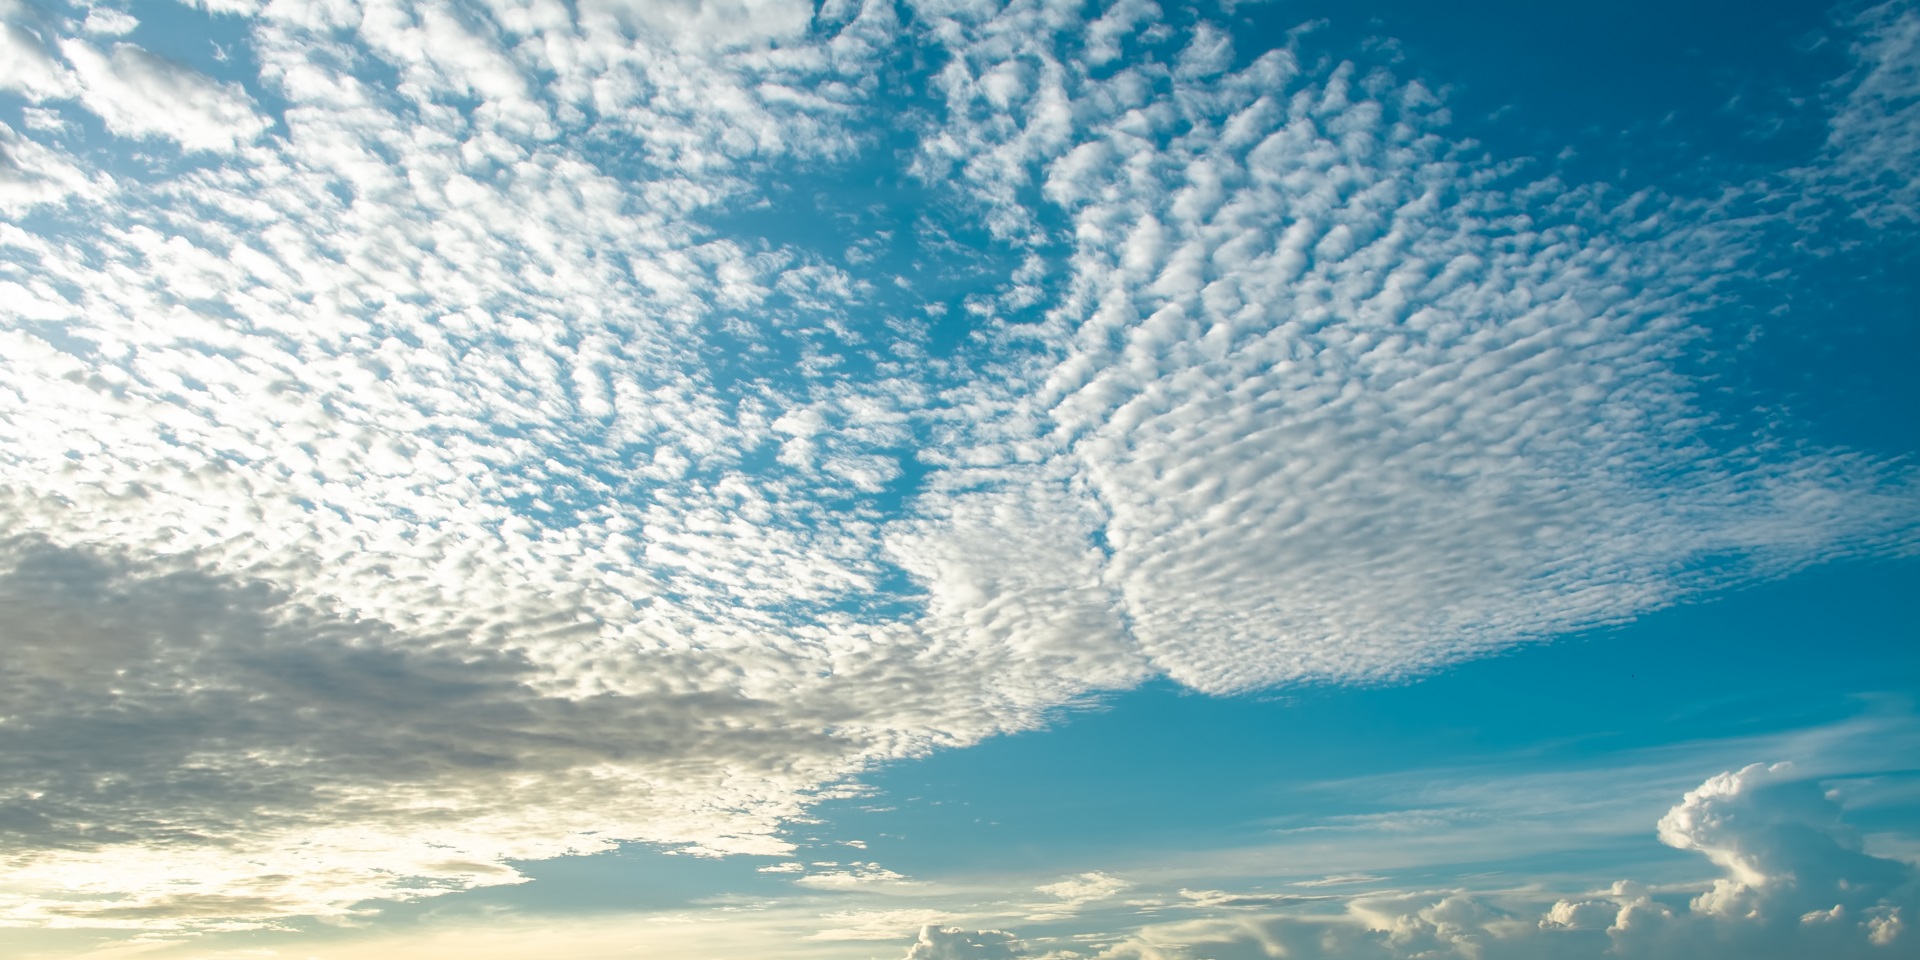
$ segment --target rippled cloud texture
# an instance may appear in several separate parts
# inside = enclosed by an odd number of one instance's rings
[[[1163,676],[1202,693],[1394,680],[1836,557],[1910,553],[1920,538],[1920,478],[1912,464],[1782,436],[1755,443],[1704,408],[1689,351],[1769,233],[1741,201],[1564,182],[1455,134],[1445,97],[1406,70],[1328,58],[1308,31],[1245,50],[1207,16],[1141,2],[787,2],[237,0],[115,11],[0,0],[0,88],[23,119],[0,127],[0,549],[0,921],[167,930],[218,929],[521,880],[509,864],[646,841],[704,854],[789,852],[785,827],[869,766],[1040,724],[1062,704]],[[1831,134],[1820,160],[1758,186],[1878,227],[1912,221],[1918,13],[1894,3],[1854,15],[1853,72],[1831,92]],[[1706,812],[1774,774],[1756,767],[1707,783],[1660,826],[1668,843],[1709,856],[1731,878],[1681,916],[1628,890],[1555,908],[1553,924],[1617,938],[1746,909],[1793,912],[1772,834],[1728,833]],[[1521,921],[1452,900],[1406,911],[1383,956]],[[912,957],[1013,955],[1010,939],[932,927]],[[1831,928],[1892,931],[1900,921],[1862,892]],[[199,39],[161,51],[140,46],[142,18],[165,13]],[[1147,944],[1107,956],[1181,956]],[[1246,927],[1220,943],[1283,936]]]

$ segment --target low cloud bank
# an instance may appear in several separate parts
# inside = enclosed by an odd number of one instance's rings
[[[1912,864],[1866,853],[1834,797],[1784,764],[1758,764],[1714,776],[1687,795],[1658,822],[1659,837],[1671,847],[1700,853],[1725,873],[1692,897],[1625,880],[1586,895],[1543,902],[1520,895],[1461,892],[1368,894],[1349,899],[1337,913],[1272,914],[1272,898],[1246,897],[1247,910],[1148,926],[1098,947],[1073,950],[1023,944],[1004,932],[927,926],[906,958],[1005,957],[1041,960],[1312,960],[1441,960],[1579,960],[1607,958],[1662,960],[1737,957],[1747,960],[1890,958],[1911,955],[1917,936],[1909,929],[1920,906],[1920,871]],[[1316,899],[1307,909],[1324,909],[1328,902]]]

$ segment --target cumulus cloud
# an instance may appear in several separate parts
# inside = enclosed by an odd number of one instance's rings
[[[1908,917],[1920,906],[1920,871],[1908,863],[1863,853],[1838,804],[1813,781],[1797,778],[1789,764],[1758,764],[1712,777],[1685,797],[1658,822],[1659,837],[1671,846],[1699,853],[1726,873],[1689,902],[1626,880],[1584,896],[1543,903],[1529,890],[1500,893],[1383,891],[1344,898],[1318,897],[1290,900],[1258,895],[1235,898],[1216,892],[1187,896],[1203,909],[1265,907],[1262,913],[1212,914],[1142,927],[1089,952],[1056,952],[1048,956],[1136,960],[1236,959],[1265,957],[1501,960],[1622,957],[1643,960],[1710,956],[1880,958],[1900,955]]]
[[[494,4],[202,5],[247,16],[254,77],[221,83],[129,43],[105,49],[9,14],[4,82],[27,99],[76,98],[122,138],[171,138],[206,162],[130,172],[110,190],[38,130],[4,132],[6,210],[67,198],[47,222],[0,231],[0,577],[7,592],[4,823],[13,922],[183,927],[221,917],[272,918],[518,879],[503,863],[645,840],[708,852],[786,853],[782,825],[864,766],[1035,725],[1072,698],[1164,673],[1200,690],[1395,677],[1576,626],[1624,619],[1704,589],[1846,553],[1912,549],[1916,502],[1911,467],[1808,446],[1763,454],[1719,448],[1676,360],[1743,239],[1699,205],[1561,187],[1450,138],[1438,98],[1415,81],[1271,50],[1237,71],[1221,30],[1154,31],[1147,6],[837,5],[810,28],[806,4],[756,6],[748,36],[718,33],[741,5]],[[778,229],[822,218],[782,185],[845,175],[854,161],[891,164],[907,226],[874,263]],[[945,53],[933,76],[900,65],[901,36]],[[1407,935],[1444,939],[1468,921],[1449,907]],[[1127,66],[1097,73],[1070,52],[1111,49]],[[814,882],[895,881],[871,863]],[[925,91],[937,109],[896,111],[902,92]],[[850,213],[860,243],[884,232]]]
[[[930,924],[922,927],[917,942],[908,949],[904,960],[1011,960],[1024,954],[1017,952],[1018,942],[1012,935],[1001,931],[970,931],[957,927],[941,927]]]
[[[1790,764],[1756,765],[1714,777],[1688,795],[1659,822],[1659,838],[1670,846],[1703,854],[1729,874],[1692,902],[1693,911],[1716,916],[1782,924],[1824,922],[1898,910],[1886,902],[1898,894],[1910,900],[1918,874],[1909,864],[1864,854],[1860,839],[1842,821],[1840,807],[1812,781],[1796,778]]]

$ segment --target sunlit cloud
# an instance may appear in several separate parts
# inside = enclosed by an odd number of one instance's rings
[[[241,36],[234,55],[189,62],[141,32],[164,14],[0,3],[0,89],[26,118],[0,140],[0,861],[0,923],[183,934],[279,923],[525,881],[520,864],[644,843],[700,856],[762,855],[804,895],[932,884],[877,859],[803,865],[791,827],[875,766],[1043,725],[1063,707],[1163,676],[1199,693],[1395,681],[1838,558],[1910,555],[1920,540],[1920,476],[1909,461],[1802,439],[1734,440],[1704,403],[1693,345],[1766,234],[1718,199],[1564,181],[1458,133],[1443,92],[1397,65],[1328,59],[1304,34],[1248,51],[1220,24],[1138,3],[438,2],[206,3],[163,13]],[[1683,911],[1625,887],[1524,915],[1468,895],[1360,894],[1323,926],[1237,918],[1148,927],[1103,958],[1355,943],[1393,955],[1604,932],[1670,949],[1742,910],[1846,950],[1900,936],[1912,871],[1862,852],[1831,820],[1778,820],[1816,831],[1820,865],[1771,834],[1716,831],[1709,814],[1729,803],[1839,815],[1778,768],[1743,768],[1688,794],[1660,835],[1725,869],[1727,880]],[[1892,3],[1863,13],[1820,163],[1742,189],[1774,191],[1787,181],[1875,226],[1912,218],[1913,179],[1865,175],[1913,154],[1916,13]],[[1082,956],[920,907],[841,913],[808,943],[922,929],[908,957]],[[1024,916],[1058,920],[1134,892],[1120,871],[1030,883]],[[1778,878],[1817,865],[1850,893],[1830,905]],[[1190,903],[1237,909],[1241,895],[1208,889]],[[1383,877],[1330,874],[1326,891]]]

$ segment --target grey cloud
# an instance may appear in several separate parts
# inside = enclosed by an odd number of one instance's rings
[[[860,757],[911,749],[912,732],[876,725],[876,697],[938,711],[956,733],[968,723],[993,723],[991,708],[971,721],[910,690],[905,673],[870,665],[864,695],[842,681],[770,701],[744,695],[727,658],[691,653],[652,657],[650,690],[583,696],[553,692],[554,672],[498,637],[481,634],[401,635],[385,624],[304,607],[270,584],[214,573],[184,560],[164,563],[15,537],[0,556],[0,775],[0,852],[17,882],[69,877],[64,893],[0,896],[0,913],[14,918],[172,924],[215,917],[330,913],[367,897],[411,897],[520,879],[498,860],[594,850],[620,838],[698,845],[708,850],[779,851],[772,832],[816,785],[845,776]],[[939,682],[941,669],[924,660],[908,668],[919,681]],[[557,635],[582,634],[581,625],[556,621]],[[183,863],[198,865],[200,876],[177,877]]]

